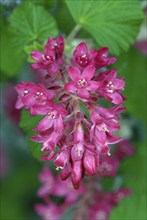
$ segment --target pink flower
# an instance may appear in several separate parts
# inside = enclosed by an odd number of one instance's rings
[[[113,57],[111,58],[108,57],[108,55],[109,49],[106,47],[104,47],[99,50],[97,50],[97,55],[95,59],[95,62],[96,68],[100,68],[105,67],[112,64],[116,62],[117,59]]]
[[[122,91],[125,85],[125,83],[123,79],[124,78],[119,79],[115,78],[117,77],[117,70],[108,70],[103,72],[98,75],[97,79],[100,83],[101,84],[97,90],[100,95],[100,96],[104,97],[112,102],[112,103],[117,104],[122,104],[125,99],[125,97],[121,94],[120,93],[121,89]]]
[[[71,148],[66,146],[64,147],[62,147],[62,148],[58,153],[54,162],[54,164],[57,168],[61,168],[62,169],[69,163],[70,157],[70,152]]]
[[[18,109],[24,108],[30,111],[31,115],[40,115],[44,116],[33,130],[38,132],[31,138],[36,142],[41,143],[41,150],[43,154],[40,159],[47,161],[54,160],[55,168],[60,169],[60,176],[62,180],[70,181],[71,180],[75,189],[79,188],[82,178],[86,175],[91,176],[98,172],[100,176],[108,175],[109,176],[115,176],[119,162],[124,157],[121,155],[122,149],[114,151],[115,157],[102,157],[102,155],[110,155],[110,145],[117,143],[123,139],[116,136],[114,132],[120,130],[119,121],[119,114],[126,108],[119,106],[115,106],[111,108],[107,109],[97,104],[100,98],[106,99],[114,104],[122,104],[125,98],[121,93],[125,85],[124,78],[117,79],[117,70],[107,70],[100,73],[99,69],[114,63],[117,60],[113,57],[109,59],[108,54],[108,48],[102,48],[99,50],[89,50],[86,43],[82,42],[76,47],[73,53],[73,58],[64,60],[64,38],[60,36],[56,38],[50,37],[45,45],[44,52],[35,49],[30,56],[36,61],[31,65],[35,69],[39,69],[47,70],[48,73],[45,77],[47,90],[43,84],[36,84],[29,82],[23,82],[16,86],[16,90],[18,93],[18,99],[16,105]],[[48,187],[48,180],[44,180],[43,187],[39,190],[39,195],[44,195],[51,191],[57,194],[63,193],[64,186],[61,191]],[[129,156],[133,151],[125,152]],[[52,185],[54,181],[49,184]]]
[[[101,156],[100,159],[100,163],[97,169],[98,174],[103,177],[104,176],[109,176],[111,177],[116,175],[117,171],[118,168],[120,164],[117,158],[116,158],[112,156],[111,156],[103,155],[105,156]]]
[[[84,192],[86,190],[82,187],[76,191],[73,187],[70,179],[68,179],[64,181],[61,180],[59,176],[55,176],[51,171],[49,167],[43,167],[43,169],[39,175],[40,176],[38,176],[41,183],[42,184],[37,193],[38,196],[41,197],[46,200],[46,198],[47,198],[52,195],[59,197],[64,197],[66,203],[70,204],[74,203],[80,194],[81,196]]]
[[[54,104],[48,107],[44,108],[44,111],[42,111],[42,115],[46,115],[38,124],[37,128],[35,129],[38,130],[40,132],[47,130],[51,128],[55,128],[53,129],[58,132],[58,133],[63,131],[64,126],[63,125],[63,119],[66,115],[67,113],[65,109],[61,106],[56,104]]]
[[[35,207],[36,212],[42,217],[42,220],[59,220],[60,217],[63,211],[62,207],[57,205],[54,203],[50,201],[51,202],[47,202],[49,203],[43,205],[41,204],[36,204]]]
[[[70,76],[70,78],[74,81],[67,83],[64,87],[64,89],[71,93],[76,93],[80,98],[85,99],[89,99],[90,97],[90,92],[96,91],[96,88],[97,90],[99,86],[97,82],[90,79],[92,79],[93,78],[95,70],[95,67],[91,66],[88,66],[81,72],[79,69],[75,67],[70,67],[68,71]]]
[[[133,147],[129,141],[125,140],[124,140],[116,146],[116,153],[115,151],[116,157],[118,157],[120,160],[125,158],[126,157],[132,156],[135,152],[136,151],[134,147]]]
[[[39,177],[38,175],[40,181],[42,184],[42,185],[39,189],[37,193],[38,196],[41,197],[45,197],[51,193],[55,183],[54,177],[49,168],[48,167],[44,167],[42,171],[39,175]]]
[[[73,55],[74,59],[74,63],[77,67],[81,68],[85,68],[87,66],[92,64],[93,65],[95,64],[94,61],[95,56],[96,58],[97,52],[95,49],[88,51],[88,49],[86,43],[82,42],[76,47],[76,49],[74,51]]]
[[[36,134],[30,138],[32,139],[32,140],[39,143],[42,143],[42,146],[41,151],[45,153],[46,154],[42,156],[41,159],[47,161],[52,159],[55,158],[55,152],[56,146],[58,142],[61,137],[61,134],[53,131],[51,130],[52,131],[48,130],[50,131],[41,132],[40,134]]]
[[[111,193],[110,198],[110,203],[114,206],[118,205],[119,202],[127,196],[128,196],[133,192],[129,189],[120,189],[116,191]]]
[[[100,106],[97,106],[93,112],[92,110],[90,116],[91,120],[92,124],[93,124],[90,131],[90,140],[94,142],[98,149],[98,152],[103,153],[109,153],[109,149],[108,144],[114,144],[118,142],[123,139],[116,137],[113,133],[113,132],[119,130],[120,126],[118,125],[118,121],[119,119],[117,115],[118,113],[123,111],[126,108],[117,106],[110,109],[106,109]]]
[[[109,206],[109,202],[108,204],[107,201],[103,200],[105,201],[101,200],[103,201],[97,203],[97,202],[96,200],[96,205],[94,205],[94,206],[90,208],[90,219],[93,220],[108,220],[109,218],[110,213],[112,208],[110,204]]]
[[[62,54],[63,54],[64,46],[64,41],[62,37],[60,35],[57,39],[53,38],[49,38],[49,39],[46,45],[45,44],[45,48],[44,52],[37,50],[32,51],[31,56],[37,63],[33,63],[32,66],[33,69],[46,69],[50,75],[51,74],[58,72],[59,68],[63,63]]]
[[[42,110],[43,110],[45,105],[46,105],[51,102],[50,101],[55,95],[55,93],[51,90],[46,90],[44,86],[41,84],[36,85],[36,84],[29,82],[22,82],[15,87],[15,88],[18,94],[18,98],[16,104],[16,108],[19,109],[24,107],[26,109],[30,110],[31,115],[41,114]]]
[[[47,45],[46,43],[46,47],[47,47],[52,50],[56,52],[55,53],[56,59],[62,58],[62,57],[64,50],[64,38],[62,36],[58,36],[57,38],[50,37],[48,40]],[[63,61],[62,59],[62,63],[60,59],[60,61],[62,65]]]

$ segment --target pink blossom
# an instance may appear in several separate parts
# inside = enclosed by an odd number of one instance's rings
[[[74,64],[78,67],[83,69],[84,68],[89,65],[93,65],[95,64],[94,60],[95,56],[96,58],[97,52],[95,49],[91,50],[88,50],[86,43],[82,42],[75,48],[77,49],[75,49],[73,54],[74,60]]]
[[[113,57],[109,58],[108,56],[109,50],[107,47],[104,47],[98,50],[97,51],[97,55],[95,59],[95,62],[96,68],[100,68],[105,67],[107,66],[115,63],[117,59]]]
[[[70,60],[67,54],[65,61],[64,58],[64,38],[60,36],[56,38],[50,37],[45,45],[44,52],[36,50],[31,53],[31,57],[36,61],[32,64],[32,68],[46,71],[50,74],[45,75],[46,81],[46,87],[42,84],[36,84],[29,82],[23,82],[16,86],[16,90],[18,94],[18,99],[16,105],[17,110],[23,108],[30,111],[31,115],[41,115],[44,117],[38,123],[34,129],[37,133],[32,136],[32,140],[41,144],[42,155],[41,159],[45,161],[54,160],[55,167],[60,170],[60,176],[62,180],[72,182],[75,189],[79,188],[81,180],[87,175],[92,176],[99,172],[99,177],[104,175],[113,176],[115,175],[120,161],[122,157],[119,148],[113,153],[116,155],[109,158],[105,155],[110,155],[110,145],[117,143],[123,139],[115,135],[115,131],[120,130],[119,121],[119,114],[126,109],[118,104],[122,104],[125,98],[121,93],[125,85],[124,78],[117,78],[117,70],[107,70],[100,73],[99,69],[114,63],[116,60],[114,57],[108,58],[108,48],[102,48],[99,50],[89,50],[86,43],[82,42],[75,48],[73,56]],[[43,187],[39,190],[39,195],[44,195],[51,192],[62,195],[64,194],[64,187],[58,190],[51,186],[48,189],[48,180],[44,180]],[[110,102],[118,105],[108,109],[101,106],[99,102],[100,98],[106,99]],[[126,153],[127,156],[132,153]],[[54,183],[54,179],[50,184]]]
[[[95,70],[95,67],[91,66],[88,66],[81,72],[78,68],[74,67],[70,67],[68,71],[70,77],[73,81],[72,82],[68,82],[64,87],[64,89],[71,93],[76,93],[80,98],[85,99],[89,99],[90,97],[90,92],[95,91],[97,90],[99,86],[97,82],[90,79],[92,79],[93,78]]]
[[[62,132],[63,130],[63,119],[66,115],[67,114],[65,109],[61,106],[56,104],[51,104],[53,105],[48,106],[42,110],[41,114],[43,115],[47,115],[38,123],[38,125],[36,129],[37,130],[40,132],[47,130],[51,128],[54,128],[55,131]]]
[[[108,176],[112,177],[116,175],[117,174],[117,170],[120,164],[118,159],[113,156],[104,155],[100,157],[100,163],[97,169],[97,173],[101,176],[103,177],[104,176]]]
[[[18,98],[16,104],[16,108],[19,109],[24,107],[25,108],[29,110],[30,110],[31,115],[41,114],[42,110],[43,110],[45,105],[48,105],[49,101],[55,96],[55,93],[51,90],[46,90],[44,86],[41,84],[36,85],[36,84],[29,82],[22,82],[15,87],[15,88],[18,94]]]
[[[49,203],[42,205],[44,204],[36,204],[35,207],[36,212],[41,216],[43,220],[59,220],[60,217],[63,211],[62,207],[57,205],[54,203],[50,201],[51,202],[47,202]]]
[[[47,47],[52,50],[55,51],[56,59],[62,58],[62,57],[64,50],[64,38],[62,36],[58,36],[57,38],[50,37],[47,42],[46,47]],[[60,59],[60,64],[64,63],[63,62],[63,60],[61,61]]]
[[[133,192],[129,189],[120,189],[116,191],[111,193],[110,196],[109,200],[112,205],[114,206],[118,205],[119,202],[127,196],[128,196]]]
[[[90,131],[90,138],[91,142],[93,140],[98,149],[98,152],[103,153],[109,153],[109,149],[108,144],[114,144],[118,142],[123,139],[116,137],[113,133],[113,132],[119,130],[120,126],[118,125],[118,121],[119,119],[117,115],[117,113],[118,113],[124,110],[126,108],[120,107],[114,107],[110,109],[106,109],[100,106],[97,106],[93,111],[92,109],[90,116],[92,124],[93,124]]]
[[[33,63],[32,66],[33,69],[46,69],[49,74],[52,74],[58,72],[60,66],[62,65],[63,61],[62,56],[64,48],[64,41],[62,37],[60,35],[57,39],[53,38],[49,38],[47,44],[46,43],[44,52],[37,50],[32,51],[31,56],[36,62],[37,63]]]
[[[129,141],[124,140],[116,146],[116,153],[115,151],[116,157],[118,157],[120,159],[124,159],[126,157],[132,156],[135,152],[136,151],[134,147],[133,147]]]
[[[40,181],[42,184],[42,185],[39,189],[37,193],[38,196],[40,197],[44,197],[50,194],[51,193],[55,183],[55,179],[54,179],[53,175],[48,167],[44,167],[42,171],[39,175],[39,177],[38,175]]]
[[[79,188],[81,189],[75,190],[73,187],[70,179],[68,179],[63,182],[58,175],[57,178],[51,171],[49,167],[45,166],[47,167],[43,167],[43,169],[39,175],[40,176],[38,176],[41,183],[42,184],[37,193],[38,196],[44,198],[46,198],[52,195],[60,197],[64,197],[66,202],[69,204],[71,204],[77,200],[78,196],[82,194],[85,190],[83,186],[81,187]]]
[[[98,75],[97,80],[99,81],[100,85],[97,91],[100,95],[100,96],[104,97],[112,102],[112,103],[117,104],[122,104],[125,99],[125,97],[119,92],[124,89],[125,83],[123,78],[117,79],[117,70],[106,70]]]
[[[54,162],[55,166],[58,168],[59,168],[63,169],[66,165],[67,164],[69,163],[70,158],[70,154],[71,148],[66,146],[62,148],[63,149],[59,151]]]
[[[96,205],[93,206],[90,210],[90,219],[93,220],[108,220],[109,218],[110,213],[112,208],[111,205],[104,200],[103,202],[103,199],[100,203],[99,201],[97,205],[97,202]]]

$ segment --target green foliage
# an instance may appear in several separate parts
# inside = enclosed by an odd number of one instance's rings
[[[17,47],[17,50],[21,52],[24,48],[27,45],[35,41],[43,42],[44,41],[50,36],[56,36],[58,32],[55,20],[54,19],[42,6],[36,6],[32,4],[28,1],[27,3],[20,6],[15,9],[12,13],[9,18],[10,26],[10,28],[14,35],[14,43]]]
[[[9,21],[9,25],[3,22],[1,22],[1,39],[0,43],[1,49],[1,70],[4,74],[2,75],[2,79],[5,79],[16,76],[20,72],[25,54],[24,52],[31,52],[31,49],[41,49],[41,43],[47,40],[48,36],[56,36],[58,32],[56,22],[52,16],[41,6],[37,6],[27,1],[27,2],[15,8],[10,15],[8,19]],[[32,61],[29,56],[28,61],[30,62]]]
[[[35,199],[36,192],[39,186],[39,181],[37,181],[37,175],[41,168],[40,168],[39,164],[35,163],[35,161],[29,160],[31,158],[27,158],[27,163],[26,161],[26,157],[25,160],[20,160],[22,161],[17,164],[17,166],[16,170],[11,173],[6,179],[1,182],[0,192],[1,206],[1,216],[0,214],[1,219],[6,220],[20,220],[33,219],[38,220],[37,215],[34,214],[34,207]],[[13,167],[14,165],[14,160],[13,162]],[[11,158],[12,160],[12,156],[11,154]],[[32,219],[31,217],[32,214]]]
[[[58,0],[57,9],[57,10],[55,14],[56,19],[60,30],[65,32],[68,35],[72,30],[75,26],[75,23],[65,3],[64,4],[64,0],[60,0],[59,2]]]
[[[137,117],[140,119],[146,120],[146,98],[145,94],[146,86],[146,70],[147,66],[146,61],[146,57],[139,53],[136,49],[132,48],[131,48],[129,52],[125,54],[118,58],[118,61],[115,66],[120,72],[120,75],[125,76],[126,86],[124,92],[127,98],[125,105],[127,108],[128,113],[133,114],[131,115]]]
[[[41,148],[41,144],[39,143],[37,143],[31,140],[32,139],[28,138],[34,134],[34,131],[32,131],[32,128],[36,127],[38,123],[43,117],[44,116],[31,116],[29,112],[25,110],[23,110],[21,116],[20,125],[19,123],[20,128],[24,131],[27,137],[27,141],[31,152],[34,157],[38,159],[40,159],[41,154],[42,156]]]
[[[118,54],[123,51],[127,51],[131,43],[132,43],[138,32],[140,23],[143,17],[143,13],[139,4],[139,0],[125,0],[121,1],[117,0],[116,1],[112,0],[107,1],[100,0],[94,1],[96,0],[87,1],[89,0],[79,0],[71,1],[65,0],[65,4],[66,3],[76,23],[82,27],[92,35],[96,41],[100,46],[108,46],[112,54]]]
[[[13,77],[17,74],[18,74],[22,67],[23,55],[18,55],[16,51],[16,49],[13,45],[11,35],[7,27],[4,26],[4,24],[2,24],[0,30],[1,34],[0,45],[0,65],[1,72],[3,73],[1,77],[2,79],[3,80],[7,80],[5,79]]]
[[[44,6],[47,10],[49,8],[50,9],[55,6],[56,6],[58,0],[31,0],[31,4],[32,3],[35,5],[39,5]],[[24,0],[24,2],[28,2],[28,0]]]
[[[128,220],[132,219],[133,220],[146,220],[146,177],[146,161],[146,148],[145,144],[141,146],[139,146],[139,150],[135,156],[125,161],[122,168],[123,176],[125,179],[125,187],[131,188],[133,193],[132,192],[132,196],[129,197],[124,199],[118,207],[112,210],[111,218],[109,219],[114,220],[121,219]]]

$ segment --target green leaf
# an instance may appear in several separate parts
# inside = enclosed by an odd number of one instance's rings
[[[8,28],[3,24],[0,29],[1,33],[0,48],[1,48],[0,53],[0,67],[2,74],[2,79],[12,78],[13,77],[17,75],[20,71],[22,66],[23,60],[23,56],[21,53],[18,57],[15,46],[14,48],[12,42],[12,37],[8,30]]]
[[[147,106],[145,93],[146,89],[146,57],[144,56],[135,49],[131,48],[129,52],[125,54],[118,58],[118,62],[113,66],[115,67],[120,71],[120,75],[125,76],[126,85],[125,87],[124,94],[127,98],[126,102],[125,100],[125,105],[127,108],[128,113],[132,114],[132,116],[134,116],[145,121],[146,119],[146,104]]]
[[[27,140],[30,150],[32,154],[35,158],[40,159],[41,154],[42,156],[41,148],[41,144],[39,143],[37,143],[33,141],[29,138],[31,136],[36,132],[32,131],[32,128],[36,127],[38,123],[43,117],[44,116],[31,116],[29,112],[25,110],[23,110],[21,115],[21,119],[19,124],[20,128],[24,131],[27,136]]]
[[[22,51],[26,45],[27,45],[34,41],[40,41],[42,42],[46,40],[50,36],[56,36],[58,32],[55,20],[54,19],[42,6],[36,6],[27,1],[27,3],[20,6],[15,9],[12,13],[9,18],[10,26],[10,28],[14,35],[14,44],[17,45],[17,50],[18,50]]]
[[[145,144],[141,146],[139,146],[139,150],[134,157],[131,158],[126,160],[123,165],[123,169],[125,181],[125,187],[131,188],[133,192],[132,195],[127,198],[124,199],[119,206],[114,209],[113,210],[111,214],[111,220],[123,219],[126,220],[134,219],[135,220],[145,220],[147,216],[146,215],[146,187],[146,159],[146,148]]]
[[[43,45],[39,43],[36,41],[34,41],[33,44],[25,46],[24,50],[25,52],[28,56],[27,61],[31,63],[35,62],[34,61],[31,57],[30,55],[33,50],[38,50],[43,51]]]
[[[57,2],[57,0],[47,0],[49,1],[45,0],[31,0],[31,2],[35,5],[39,5],[43,6],[48,9],[52,9],[51,8],[56,6]],[[24,0],[24,2],[28,2],[28,0]]]
[[[68,35],[71,32],[75,25],[75,23],[66,5],[63,0],[59,0],[61,1],[58,1],[57,10],[55,14],[56,20],[58,24],[59,29],[63,32],[64,32]]]
[[[81,103],[79,105],[81,110],[89,120],[90,117],[89,112],[87,108]]]
[[[80,25],[93,36],[97,43],[101,46],[107,46],[110,48],[110,52],[117,55],[123,51],[127,51],[129,47],[133,42],[138,32],[140,24],[143,18],[143,13],[140,5],[138,0],[122,0],[124,1],[118,0],[90,0],[91,1],[85,0],[77,0],[73,1],[65,0],[65,4],[66,3],[76,23]]]

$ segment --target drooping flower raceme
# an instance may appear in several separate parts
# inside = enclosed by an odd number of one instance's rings
[[[89,50],[87,44],[82,42],[76,47],[73,53],[73,57],[64,56],[64,38],[60,36],[56,38],[49,38],[43,51],[36,50],[32,51],[31,56],[34,60],[32,68],[36,70],[46,70],[49,81],[47,87],[41,84],[37,84],[29,82],[22,82],[15,87],[18,94],[18,99],[16,105],[17,109],[23,108],[29,111],[32,116],[37,115],[42,115],[42,119],[34,129],[38,132],[31,138],[36,142],[41,143],[41,150],[43,153],[41,159],[47,161],[54,160],[54,165],[60,170],[60,174],[62,181],[70,177],[73,184],[76,189],[80,186],[81,179],[86,175],[91,176],[95,175],[97,171],[102,174],[102,169],[101,164],[105,162],[111,153],[110,145],[117,143],[123,139],[113,134],[120,129],[119,122],[119,114],[125,110],[125,107],[121,106],[125,98],[120,91],[124,89],[125,83],[123,78],[117,78],[117,70],[106,70],[107,66],[116,62],[116,58],[112,58],[108,57],[108,48],[95,49]],[[119,164],[111,159],[107,162],[116,168],[109,172],[109,175],[114,175],[116,169]],[[113,107],[107,108],[100,105],[102,99]]]

